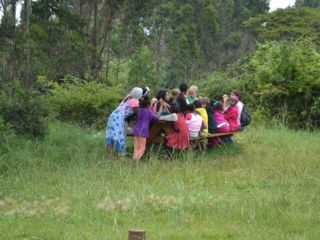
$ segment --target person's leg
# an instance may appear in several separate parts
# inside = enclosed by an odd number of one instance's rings
[[[113,145],[111,144],[107,144],[107,151],[108,157],[113,157],[114,153]]]
[[[136,160],[140,160],[144,153],[146,148],[146,138],[139,137],[138,140],[138,142],[139,146],[136,154],[135,157]]]
[[[133,159],[137,160],[138,159],[139,145],[139,137],[135,136],[134,137],[134,148]]]
[[[233,144],[232,135],[228,136],[221,136],[220,139],[221,139],[223,143],[228,144]],[[219,128],[218,131],[220,133],[225,133],[230,132],[230,127],[228,126],[223,126]]]
[[[240,126],[237,131],[244,131],[245,130],[245,126]]]

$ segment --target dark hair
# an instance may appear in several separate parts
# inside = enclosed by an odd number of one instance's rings
[[[184,83],[180,84],[179,88],[181,92],[187,92],[188,88],[188,85]]]
[[[191,112],[195,111],[195,107],[194,104],[188,104],[187,106],[187,110]]]
[[[143,93],[142,95],[144,96],[147,92],[150,92],[150,89],[148,87],[144,87],[143,89],[142,87]]]
[[[165,97],[168,92],[167,90],[160,90],[157,94],[156,98],[159,100],[161,99],[165,100]]]
[[[172,103],[171,106],[171,112],[174,113],[180,113],[181,111],[180,105],[177,103]]]
[[[202,106],[202,101],[201,100],[198,100],[194,101],[194,104],[195,108],[201,108]]]
[[[142,99],[141,103],[140,104],[141,109],[142,108],[146,108],[150,107],[151,103],[150,98],[148,96],[144,96]]]
[[[241,94],[239,90],[235,89],[236,90],[232,90],[232,93],[237,96],[238,100],[242,99],[241,98]]]
[[[215,110],[218,110],[223,111],[224,107],[222,101],[217,101],[215,105]]]

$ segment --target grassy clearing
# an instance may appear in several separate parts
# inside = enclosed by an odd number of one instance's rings
[[[20,137],[8,136],[0,143],[0,239],[126,239],[128,228],[141,228],[147,231],[148,239],[319,239],[320,233],[320,180],[319,175],[320,134],[294,131],[283,128],[271,130],[251,127],[247,132],[235,136],[237,143],[233,146],[202,154],[191,152],[172,162],[168,162],[158,158],[156,154],[151,154],[140,163],[135,165],[129,164],[126,159],[107,159],[104,154],[103,133],[85,132],[77,127],[55,122],[50,125],[50,135],[42,141],[31,141]]]

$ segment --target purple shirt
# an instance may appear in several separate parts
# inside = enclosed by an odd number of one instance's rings
[[[150,122],[153,120],[159,120],[159,116],[157,115],[149,109],[145,108],[141,108],[138,113],[138,117],[134,131],[134,135],[139,137],[148,138],[149,136]]]

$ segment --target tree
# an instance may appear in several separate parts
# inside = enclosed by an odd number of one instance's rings
[[[271,42],[260,44],[257,51],[244,66],[245,73],[242,78],[242,83],[247,96],[246,101],[252,104],[258,111],[269,119],[273,117],[280,117],[292,126],[299,127],[307,127],[311,124],[319,127],[319,123],[320,113],[319,109],[320,100],[319,96],[320,92],[320,55],[311,41],[303,39],[295,42],[291,41]]]
[[[262,42],[272,40],[284,40],[297,39],[300,37],[307,37],[320,44],[320,35],[319,28],[320,18],[320,14],[319,10],[315,9],[305,8],[289,8],[287,9],[281,9],[271,13],[260,15],[253,17],[248,20],[244,22],[244,26],[249,30],[254,32],[258,40]]]
[[[31,83],[30,68],[30,47],[29,32],[30,18],[29,20],[30,14],[30,12],[31,0],[24,0],[23,14],[23,18],[24,22],[23,23],[24,43],[24,69],[23,82],[25,87],[28,88],[31,86],[32,82]]]
[[[158,82],[155,76],[155,66],[150,49],[146,46],[142,46],[137,50],[136,55],[132,62],[131,63],[129,75],[129,82],[130,86],[142,86],[140,87],[146,86],[153,87],[157,89],[159,86]]]
[[[320,7],[320,0],[296,0],[295,5],[297,7],[303,7],[318,8]]]

